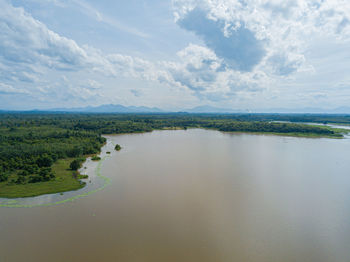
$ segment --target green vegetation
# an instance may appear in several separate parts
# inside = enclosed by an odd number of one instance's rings
[[[0,197],[22,197],[74,190],[82,187],[78,176],[73,176],[73,173],[69,169],[77,170],[84,160],[84,155],[99,153],[101,146],[105,143],[105,139],[98,134],[94,132],[79,130],[72,130],[63,126],[59,126],[53,119],[48,119],[43,120],[38,117],[31,117],[30,120],[16,116],[11,116],[10,119],[4,115],[0,115]],[[58,168],[61,164],[61,159],[66,164],[65,160],[68,159],[73,163],[73,157],[79,159],[78,166],[68,164],[62,169]],[[62,179],[65,174],[68,179]]]
[[[80,158],[78,159],[74,159],[70,164],[70,169],[73,169],[71,170],[76,171],[82,167],[82,163],[84,162],[84,158]]]
[[[90,159],[93,161],[100,161],[101,159],[102,158],[98,156],[94,156]]]
[[[15,184],[17,183],[6,182],[0,183],[0,197],[12,198],[25,197],[37,196],[38,195],[55,193],[71,191],[76,190],[82,188],[85,184],[76,179],[73,175],[74,171],[70,170],[69,165],[72,159],[68,158],[69,159],[61,159],[56,161],[52,166],[52,170],[55,175],[55,179],[50,181],[33,183]],[[12,173],[9,180],[14,179],[16,180],[16,174]]]
[[[115,147],[116,152],[117,151],[120,151],[122,148],[118,143]]]
[[[306,125],[290,123],[264,122],[238,122],[232,123],[222,123],[213,127],[221,131],[232,132],[246,132],[261,133],[284,134],[293,136],[314,137],[329,137],[340,138],[344,136],[335,129],[331,128],[326,128],[318,126]]]
[[[87,179],[88,177],[88,175],[85,175],[77,174],[77,178],[80,179]]]
[[[78,180],[86,177],[80,175],[77,171],[87,155],[94,155],[100,152],[101,148],[106,141],[100,134],[109,134],[147,132],[154,130],[172,130],[192,128],[205,128],[228,132],[242,132],[276,134],[290,136],[321,137],[341,138],[349,130],[337,129],[320,125],[310,125],[282,122],[283,121],[311,123],[341,123],[345,125],[350,125],[350,116],[294,115],[239,114],[229,115],[201,114],[194,115],[182,113],[176,114],[118,114],[53,114],[19,113],[7,114],[0,114],[0,197],[21,197],[74,190],[85,186]],[[91,160],[98,161],[100,157],[94,156]],[[116,145],[115,150],[121,150],[120,145]]]

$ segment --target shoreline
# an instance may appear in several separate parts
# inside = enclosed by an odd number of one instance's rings
[[[0,207],[27,207],[48,206],[55,205],[72,201],[87,196],[91,194],[99,191],[106,187],[110,183],[110,179],[102,175],[101,171],[102,163],[111,156],[105,152],[112,151],[113,143],[107,138],[106,144],[101,148],[101,152],[97,155],[101,157],[101,160],[97,161],[92,161],[90,156],[87,157],[78,171],[82,174],[87,174],[90,176],[85,179],[80,179],[78,180],[85,183],[84,187],[76,189],[77,190],[62,191],[25,197],[0,197]]]
[[[104,134],[100,136],[106,138],[106,142],[101,148],[100,153],[95,155],[101,157],[101,160],[97,161],[91,160],[92,156],[90,155],[86,157],[84,163],[83,161],[82,166],[78,171],[78,175],[86,175],[91,174],[86,178],[76,179],[81,184],[75,188],[68,188],[68,190],[59,190],[55,191],[36,194],[25,196],[18,196],[0,197],[0,208],[1,206],[1,200],[6,200],[27,199],[34,198],[42,196],[49,196],[58,194],[63,195],[70,192],[77,192],[87,187],[92,184],[97,177],[102,177],[102,175],[96,174],[98,166],[109,156],[106,152],[114,152],[113,145],[110,149],[111,142],[108,136],[120,135],[141,134],[156,131],[174,131],[192,129],[203,129],[208,130],[217,131],[230,134],[242,134],[259,135],[280,136],[302,138],[316,138],[339,139],[343,139],[347,138],[342,134],[342,136],[330,136],[318,134],[310,133],[288,133],[266,132],[233,131],[222,131],[214,128],[194,127],[187,128],[174,127],[170,127],[166,128],[160,129],[155,129],[151,131],[143,132],[135,132],[116,134]],[[334,125],[333,127],[327,127],[334,130],[337,129],[342,130]],[[62,159],[57,161],[64,161],[68,159]],[[36,185],[39,187],[41,185]]]
[[[219,131],[225,133],[242,134],[261,135],[277,136],[286,137],[304,138],[317,139],[321,138],[334,139],[344,139],[346,138],[342,135],[343,136],[329,136],[316,134],[310,133],[312,134],[296,133],[292,133],[264,132],[253,132],[231,131]],[[210,130],[212,129],[207,129]]]
[[[225,133],[240,134],[264,135],[279,136],[291,137],[302,138],[318,138],[339,139],[345,139],[347,134],[350,133],[350,129],[346,131],[348,131],[348,133],[344,133],[338,132],[342,135],[341,136],[337,136],[325,135],[313,133],[287,133],[269,132],[265,132],[245,131],[224,131],[214,128],[195,127],[191,127],[186,129],[201,129],[208,130],[217,131]],[[160,131],[165,130],[163,131],[180,130],[187,130],[185,129],[155,129],[154,131],[158,130]],[[328,127],[331,129],[336,129],[344,131],[346,129],[344,129],[337,127]]]

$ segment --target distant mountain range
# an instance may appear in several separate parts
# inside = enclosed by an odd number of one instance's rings
[[[25,111],[44,112],[63,112],[70,113],[68,112],[83,113],[176,113],[181,112],[186,113],[219,113],[223,114],[242,113],[265,113],[269,114],[273,113],[292,114],[294,113],[299,114],[350,114],[350,107],[340,107],[333,109],[312,108],[310,107],[289,109],[285,108],[272,108],[266,109],[244,110],[225,108],[215,107],[207,105],[199,106],[192,108],[175,111],[167,111],[156,107],[134,106],[128,106],[108,104],[94,107],[90,106],[77,108],[57,108],[51,109],[29,110]],[[1,110],[4,111],[21,111],[19,110]]]
[[[244,113],[244,111],[240,110],[223,108],[219,108],[206,105],[202,106],[198,106],[190,109],[184,110],[185,112],[192,113]]]
[[[139,106],[141,107],[133,106],[129,106],[117,105],[109,104],[107,105],[103,105],[95,107],[87,106],[89,107],[75,108],[58,108],[46,110],[44,111],[59,112],[73,112],[92,113],[160,113],[164,111],[160,109],[155,107],[149,107]]]
[[[116,105],[111,104],[107,105],[103,105],[95,107],[87,106],[89,107],[75,108],[57,108],[44,111],[59,112],[71,112],[94,113],[169,113],[176,112],[199,113],[244,113],[240,110],[229,109],[225,108],[219,108],[211,106],[206,105],[177,111],[168,111],[160,109],[156,107],[148,107],[142,106],[138,107],[134,106],[130,106]]]

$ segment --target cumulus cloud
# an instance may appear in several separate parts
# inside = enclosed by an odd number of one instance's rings
[[[98,82],[90,79],[76,82],[69,78],[64,75],[61,78],[53,82],[50,82],[31,88],[31,95],[40,101],[46,101],[50,103],[60,101],[64,101],[64,103],[68,104],[79,101],[77,102],[97,101],[102,98],[103,98],[103,94],[100,93],[101,84]]]
[[[67,72],[82,71],[88,74],[100,74],[110,77],[122,76],[158,82],[166,86],[184,88],[193,92],[196,96],[213,100],[225,99],[244,89],[248,91],[255,91],[261,78],[268,80],[262,71],[256,70],[250,72],[253,66],[259,63],[263,54],[261,43],[249,30],[237,28],[237,32],[231,32],[223,35],[221,31],[222,21],[207,20],[205,13],[201,10],[192,12],[187,19],[182,19],[182,26],[189,30],[196,30],[197,34],[206,39],[208,47],[199,46],[191,44],[177,53],[180,62],[165,61],[153,62],[136,57],[119,54],[104,54],[101,50],[88,46],[80,46],[74,41],[59,35],[49,29],[42,23],[35,19],[21,8],[16,8],[5,2],[1,1],[2,7],[0,11],[0,26],[3,33],[0,37],[0,66],[4,68],[2,79],[7,75],[9,81],[26,81],[38,84],[48,70]],[[76,89],[82,88],[88,94],[97,92],[101,85],[88,79],[85,84],[75,83]],[[211,30],[198,32],[197,28],[203,23],[215,32],[210,36]],[[52,91],[56,85],[45,81],[38,86],[50,86],[46,90]],[[67,83],[56,79],[56,83],[65,86],[64,90],[70,90]],[[69,91],[68,94],[78,96],[82,93]]]
[[[0,93],[13,94],[17,93],[26,94],[35,93],[39,98],[46,99],[50,96],[66,101],[73,97],[85,100],[103,96],[103,85],[93,77],[113,79],[118,77],[135,78],[159,83],[166,87],[185,89],[201,99],[216,101],[231,99],[236,96],[249,98],[251,94],[268,89],[279,79],[288,77],[307,68],[308,62],[304,55],[309,39],[315,36],[325,36],[342,41],[350,39],[350,5],[344,0],[293,0],[173,0],[173,6],[176,23],[182,28],[192,32],[203,40],[203,45],[190,44],[177,53],[177,61],[152,61],[122,54],[106,54],[99,49],[85,45],[79,45],[73,40],[55,33],[44,24],[34,18],[22,8],[13,7],[9,1],[0,0],[0,82]],[[85,77],[83,83],[75,79],[79,77],[60,77],[63,73],[68,75],[75,74]],[[129,91],[136,97],[142,96],[135,88]]]
[[[207,46],[213,50],[217,56],[223,59],[228,67],[242,71],[251,71],[255,65],[257,65],[265,54],[265,51],[263,47],[263,42],[255,37],[254,33],[241,24],[241,21],[237,21],[237,26],[234,28],[229,30],[224,20],[220,19],[212,19],[207,16],[208,15],[206,11],[197,7],[185,14],[182,18],[178,20],[178,24],[183,28],[192,31],[203,39]]]
[[[254,71],[254,66],[265,67],[264,71],[270,71],[274,74],[283,76],[291,74],[302,69],[305,64],[304,50],[308,40],[316,34],[348,39],[350,35],[350,8],[348,2],[344,0],[315,0],[311,1],[301,0],[242,0],[238,1],[226,0],[173,0],[174,12],[177,23],[182,27],[193,32],[202,37],[206,45],[215,52],[217,56],[226,60],[228,65],[232,65],[232,68],[244,71]]]
[[[16,8],[6,1],[0,0],[0,81],[16,84],[34,84],[38,86],[42,86],[51,87],[46,89],[52,91],[56,85],[52,83],[48,83],[48,75],[56,75],[49,82],[53,81],[57,84],[61,84],[65,88],[59,88],[60,91],[67,90],[67,83],[58,79],[60,73],[69,72],[82,72],[86,74],[100,74],[110,77],[121,75],[156,80],[157,76],[152,72],[152,64],[142,59],[117,54],[109,55],[104,54],[101,50],[88,46],[80,46],[73,40],[59,35],[46,27],[47,26],[34,18],[22,8]],[[88,95],[94,90],[99,89],[102,85],[96,81],[89,79],[84,84],[76,83],[76,89],[82,89]],[[76,92],[70,91],[70,95],[83,96],[81,92]],[[45,95],[44,87],[42,91]]]
[[[191,44],[183,50],[177,53],[180,59],[180,63],[168,63],[164,66],[170,74],[173,81],[180,84],[181,86],[186,87],[193,91],[198,97],[214,101],[223,100],[228,99],[238,93],[243,91],[248,92],[255,92],[267,86],[271,81],[263,71],[255,70],[252,72],[242,72],[227,68],[226,67],[224,59],[218,57],[213,51],[206,47]]]
[[[2,61],[8,64],[12,62],[18,64],[41,64],[51,68],[62,70],[75,70],[87,63],[88,57],[84,49],[78,46],[75,41],[61,36],[50,30],[43,24],[28,14],[21,8],[15,8],[6,2],[2,1],[0,11],[0,56]]]

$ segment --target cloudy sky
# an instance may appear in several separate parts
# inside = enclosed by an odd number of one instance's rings
[[[202,105],[241,109],[314,107],[331,108],[350,105],[350,2],[346,0],[144,0],[0,0],[0,109],[21,109],[69,107],[78,107],[85,105],[113,104],[155,106],[169,110],[175,110]]]

